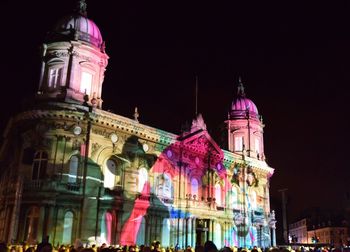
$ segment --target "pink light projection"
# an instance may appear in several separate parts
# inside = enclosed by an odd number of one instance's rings
[[[220,197],[214,203],[221,207],[221,203],[227,203],[232,202],[232,197],[236,197],[235,201],[239,211],[234,212],[234,220],[235,224],[231,230],[225,230],[222,233],[222,242],[221,246],[225,245],[230,246],[242,246],[243,242],[247,246],[257,245],[257,231],[252,222],[254,209],[252,207],[253,204],[256,210],[258,204],[252,202],[252,196],[248,194],[247,187],[254,185],[255,174],[249,181],[239,170],[244,168],[237,168],[236,179],[229,178],[227,171],[222,162],[224,155],[222,151],[215,157],[217,164],[213,166],[212,170],[223,184],[209,184],[206,192],[199,192],[198,180],[202,181],[202,177],[207,173],[207,165],[197,165],[197,177],[183,176],[178,167],[174,166],[173,160],[175,153],[179,150],[179,146],[168,146],[153,162],[148,169],[148,178],[137,179],[137,181],[143,181],[143,188],[136,198],[133,203],[133,207],[127,219],[122,222],[122,226],[120,240],[120,244],[127,245],[137,245],[138,235],[144,231],[141,227],[142,222],[148,213],[154,203],[153,197],[157,197],[157,200],[168,213],[163,222],[168,223],[172,223],[171,219],[184,218],[192,216],[199,218],[202,216],[196,216],[195,210],[191,209],[178,208],[173,199],[177,197],[174,190],[174,182],[184,178],[184,184],[188,184],[185,194],[191,197],[193,192],[197,193],[197,202],[200,197]],[[209,156],[209,150],[207,145],[201,145],[200,147],[196,146]],[[106,237],[109,241],[113,230],[107,229]],[[138,155],[138,159],[148,159],[147,154]],[[232,188],[237,188],[237,195],[232,196]],[[154,178],[156,182],[151,185],[149,180],[150,176]],[[106,222],[113,222],[110,218],[106,216]],[[181,157],[177,156],[180,160],[174,163],[181,163]],[[169,232],[164,235],[170,236]],[[168,241],[170,237],[165,237]]]
[[[122,229],[120,242],[124,245],[132,245],[136,244],[136,239],[137,239],[136,235],[138,234],[142,219],[143,216],[145,215],[150,204],[149,200],[142,200],[139,198],[135,200],[135,202],[134,207],[128,219],[124,224]],[[149,195],[150,187],[150,186],[149,182],[146,182],[142,191],[141,194],[143,196]]]

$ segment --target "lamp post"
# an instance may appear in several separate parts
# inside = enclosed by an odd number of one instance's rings
[[[269,221],[268,225],[269,223],[270,233],[272,230],[272,232],[270,236],[271,238],[272,236],[271,245],[273,247],[277,246],[276,245],[276,222],[277,222],[275,218],[275,212],[273,209],[272,212],[271,212],[269,217]]]
[[[86,133],[85,148],[84,159],[84,163],[82,187],[82,196],[80,210],[78,231],[78,235],[81,239],[82,233],[82,227],[85,204],[86,204],[85,200],[86,194],[86,181],[88,166],[88,160],[90,140],[91,122],[90,118],[90,114],[92,111],[92,106],[87,103],[88,99],[88,96],[85,96],[84,99],[85,101],[83,105],[87,107],[87,111],[84,111],[85,116],[87,121]]]
[[[288,234],[287,217],[287,210],[286,206],[287,204],[286,191],[289,189],[285,188],[283,189],[277,190],[282,193],[282,205],[283,223],[283,235],[285,243],[287,244],[289,243]]]

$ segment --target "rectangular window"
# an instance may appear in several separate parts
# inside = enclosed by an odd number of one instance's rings
[[[49,72],[49,81],[48,86],[52,88],[56,88],[60,84],[62,76],[63,68],[51,68]]]
[[[92,79],[92,74],[87,72],[82,72],[81,78],[80,91],[81,92],[88,95],[91,95]]]
[[[243,151],[243,137],[241,136],[237,136],[239,137],[235,137],[235,151]]]

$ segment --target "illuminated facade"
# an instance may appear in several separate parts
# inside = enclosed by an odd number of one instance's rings
[[[308,225],[308,220],[307,218],[303,218],[303,219],[289,225],[289,236],[292,237],[292,242],[303,243],[309,243],[308,232],[307,223]]]
[[[173,134],[139,123],[137,114],[131,119],[102,110],[102,84],[108,59],[100,32],[95,23],[86,17],[86,5],[84,1],[79,1],[79,11],[60,20],[43,45],[41,77],[38,91],[32,106],[10,120],[4,134],[4,141],[0,151],[1,158],[0,217],[0,240],[11,242],[21,242],[36,243],[48,236],[52,244],[72,243],[77,237],[84,241],[105,242],[112,244],[149,244],[154,240],[159,240],[163,246],[180,246],[204,244],[205,240],[213,240],[219,248],[225,245],[244,247],[256,245],[265,247],[275,243],[275,227],[274,212],[270,213],[269,196],[269,180],[274,171],[265,161],[263,139],[263,124],[254,103],[246,97],[241,82],[227,119],[229,150],[222,150],[209,135],[201,115],[194,119],[190,130],[179,135]]]

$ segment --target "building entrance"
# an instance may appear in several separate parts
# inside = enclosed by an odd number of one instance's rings
[[[196,246],[204,246],[204,244],[208,239],[209,241],[209,219],[197,219],[196,222]]]

